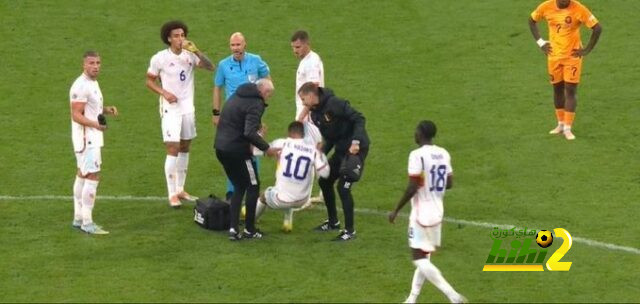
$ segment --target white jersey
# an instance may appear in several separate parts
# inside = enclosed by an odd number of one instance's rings
[[[159,77],[163,89],[173,94],[177,97],[177,103],[171,104],[160,95],[160,108],[161,114],[170,112],[175,114],[182,115],[195,112],[194,103],[194,70],[201,60],[193,53],[183,49],[179,55],[175,54],[168,48],[157,53],[151,58],[149,67],[147,73],[154,76]]]
[[[420,179],[420,186],[417,192],[411,199],[411,208],[410,220],[415,221],[422,226],[433,226],[442,222],[443,216],[443,199],[446,189],[447,180],[453,172],[449,153],[443,148],[433,145],[425,145],[410,152],[408,164],[408,173],[410,177],[416,177]]]
[[[297,93],[300,88],[304,83],[309,82],[318,82],[320,87],[324,87],[324,74],[323,63],[319,55],[311,50],[300,62],[297,70],[296,81],[295,97],[296,103],[296,120],[303,107],[302,101]]]
[[[329,174],[329,165],[326,157],[322,152],[318,150],[314,144],[309,143],[302,139],[287,138],[276,140],[270,145],[275,148],[281,148],[276,175],[276,183],[275,187],[277,191],[279,200],[285,202],[297,202],[303,200],[307,200],[310,195],[313,181],[313,172],[317,171],[319,175],[326,178]]]
[[[98,82],[93,80],[83,73],[75,80],[70,89],[69,95],[70,103],[77,102],[85,103],[84,116],[88,119],[94,121],[98,120],[98,115],[103,113],[103,97]],[[103,147],[103,132],[94,128],[84,126],[72,120],[71,124],[72,134],[72,139],[74,151],[78,152],[82,152],[88,147]]]

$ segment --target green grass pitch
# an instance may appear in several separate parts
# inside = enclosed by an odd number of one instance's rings
[[[446,222],[443,226],[443,246],[431,259],[448,281],[472,302],[637,302],[640,298],[639,268],[640,228],[636,221],[640,210],[639,88],[640,78],[638,0],[583,0],[605,28],[596,49],[585,59],[579,91],[574,143],[546,134],[555,124],[545,60],[528,31],[527,18],[540,0],[382,1],[62,1],[0,1],[0,139],[0,302],[400,302],[408,295],[413,271],[406,239],[406,215],[391,226],[383,213],[393,207],[405,188],[407,155],[414,147],[413,130],[418,120],[433,119],[440,128],[435,142],[451,151],[456,183],[445,199],[445,216],[457,219],[549,229],[564,227],[575,237],[635,248],[635,252],[595,247],[576,240],[564,260],[574,262],[569,272],[486,273],[481,271],[491,246],[490,228]],[[117,105],[122,115],[111,120],[103,153],[103,173],[98,195],[146,197],[164,196],[163,156],[156,96],[143,85],[150,57],[164,47],[158,36],[161,23],[177,17],[190,26],[190,37],[216,63],[228,54],[228,36],[238,30],[245,34],[250,52],[258,53],[269,63],[277,90],[263,120],[269,125],[269,139],[280,137],[294,114],[294,77],[298,62],[289,48],[289,36],[300,27],[310,32],[312,45],[325,62],[326,84],[364,113],[372,143],[364,179],[353,188],[357,208],[375,212],[356,212],[357,241],[342,244],[328,241],[334,236],[309,232],[326,216],[322,208],[296,214],[292,234],[280,233],[281,213],[268,212],[259,224],[267,238],[253,242],[230,243],[223,234],[201,230],[192,221],[191,205],[175,211],[164,200],[136,201],[98,199],[93,218],[112,233],[105,237],[90,237],[70,228],[73,206],[71,200],[14,199],[10,197],[42,195],[70,196],[75,169],[70,137],[68,89],[81,70],[81,53],[92,48],[102,54],[102,71],[99,79],[106,105]],[[224,192],[224,174],[211,149],[215,130],[210,125],[212,74],[199,70],[196,74],[196,110],[199,137],[193,142],[187,190],[196,195]],[[425,302],[447,301],[437,289],[426,283],[419,300]],[[263,160],[261,175],[263,187],[273,184],[273,161]],[[590,33],[583,29],[584,44]]]

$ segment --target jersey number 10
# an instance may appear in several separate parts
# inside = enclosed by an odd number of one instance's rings
[[[284,157],[287,161],[286,167],[283,172],[283,176],[290,178],[292,177],[298,180],[304,180],[307,176],[311,162],[311,158],[304,156],[299,156],[295,161],[295,166],[292,173],[293,153],[289,153]]]

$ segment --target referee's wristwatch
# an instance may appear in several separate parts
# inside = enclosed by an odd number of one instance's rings
[[[216,109],[213,109],[212,112],[213,116],[220,116],[220,110]]]

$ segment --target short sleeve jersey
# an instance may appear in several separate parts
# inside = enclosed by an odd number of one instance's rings
[[[580,36],[580,26],[583,24],[589,28],[595,26],[598,22],[597,18],[583,5],[577,1],[572,0],[567,8],[561,9],[557,7],[555,0],[548,0],[539,5],[531,14],[531,18],[537,22],[544,18],[547,20],[549,32],[549,39],[552,51],[548,59],[559,59],[570,58],[572,50],[582,47]]]
[[[179,115],[192,113],[195,111],[194,102],[194,70],[201,60],[193,53],[183,49],[180,54],[176,55],[168,48],[157,53],[151,58],[149,67],[147,73],[154,76],[159,77],[163,89],[177,96],[178,102],[172,104],[165,100],[163,96],[160,96],[160,104],[162,112],[169,111]]]
[[[90,120],[97,121],[99,114],[103,113],[103,97],[98,82],[90,78],[83,73],[75,80],[70,89],[69,95],[70,103],[80,102],[85,104],[83,115]],[[75,152],[82,152],[88,147],[103,147],[103,132],[94,128],[84,126],[72,120],[71,124],[72,134],[72,141]]]
[[[281,148],[276,174],[276,184],[275,186],[278,191],[278,197],[281,201],[290,202],[297,202],[308,198],[310,194],[313,181],[313,174],[314,170],[319,171],[328,166],[328,162],[326,157],[322,152],[318,151],[314,144],[309,143],[302,139],[287,138],[274,141],[271,146],[275,148]]]
[[[297,93],[300,88],[304,83],[309,82],[314,82],[319,83],[319,87],[324,87],[324,74],[323,63],[319,55],[313,51],[310,51],[300,62],[297,70],[296,81],[295,98],[297,107],[302,107],[302,101]]]
[[[214,77],[214,85],[217,87],[224,87],[225,92],[225,101],[230,99],[240,85],[251,82],[254,83],[259,79],[265,78],[270,75],[270,71],[266,62],[258,55],[247,52],[245,52],[242,60],[238,61],[231,55],[220,61]]]
[[[408,173],[411,178],[417,178],[419,181],[419,188],[411,200],[411,207],[410,220],[415,221],[422,226],[428,227],[441,223],[444,215],[443,208],[443,200],[446,189],[447,180],[453,173],[450,156],[448,152],[443,148],[433,145],[425,145],[410,152],[408,164]]]

